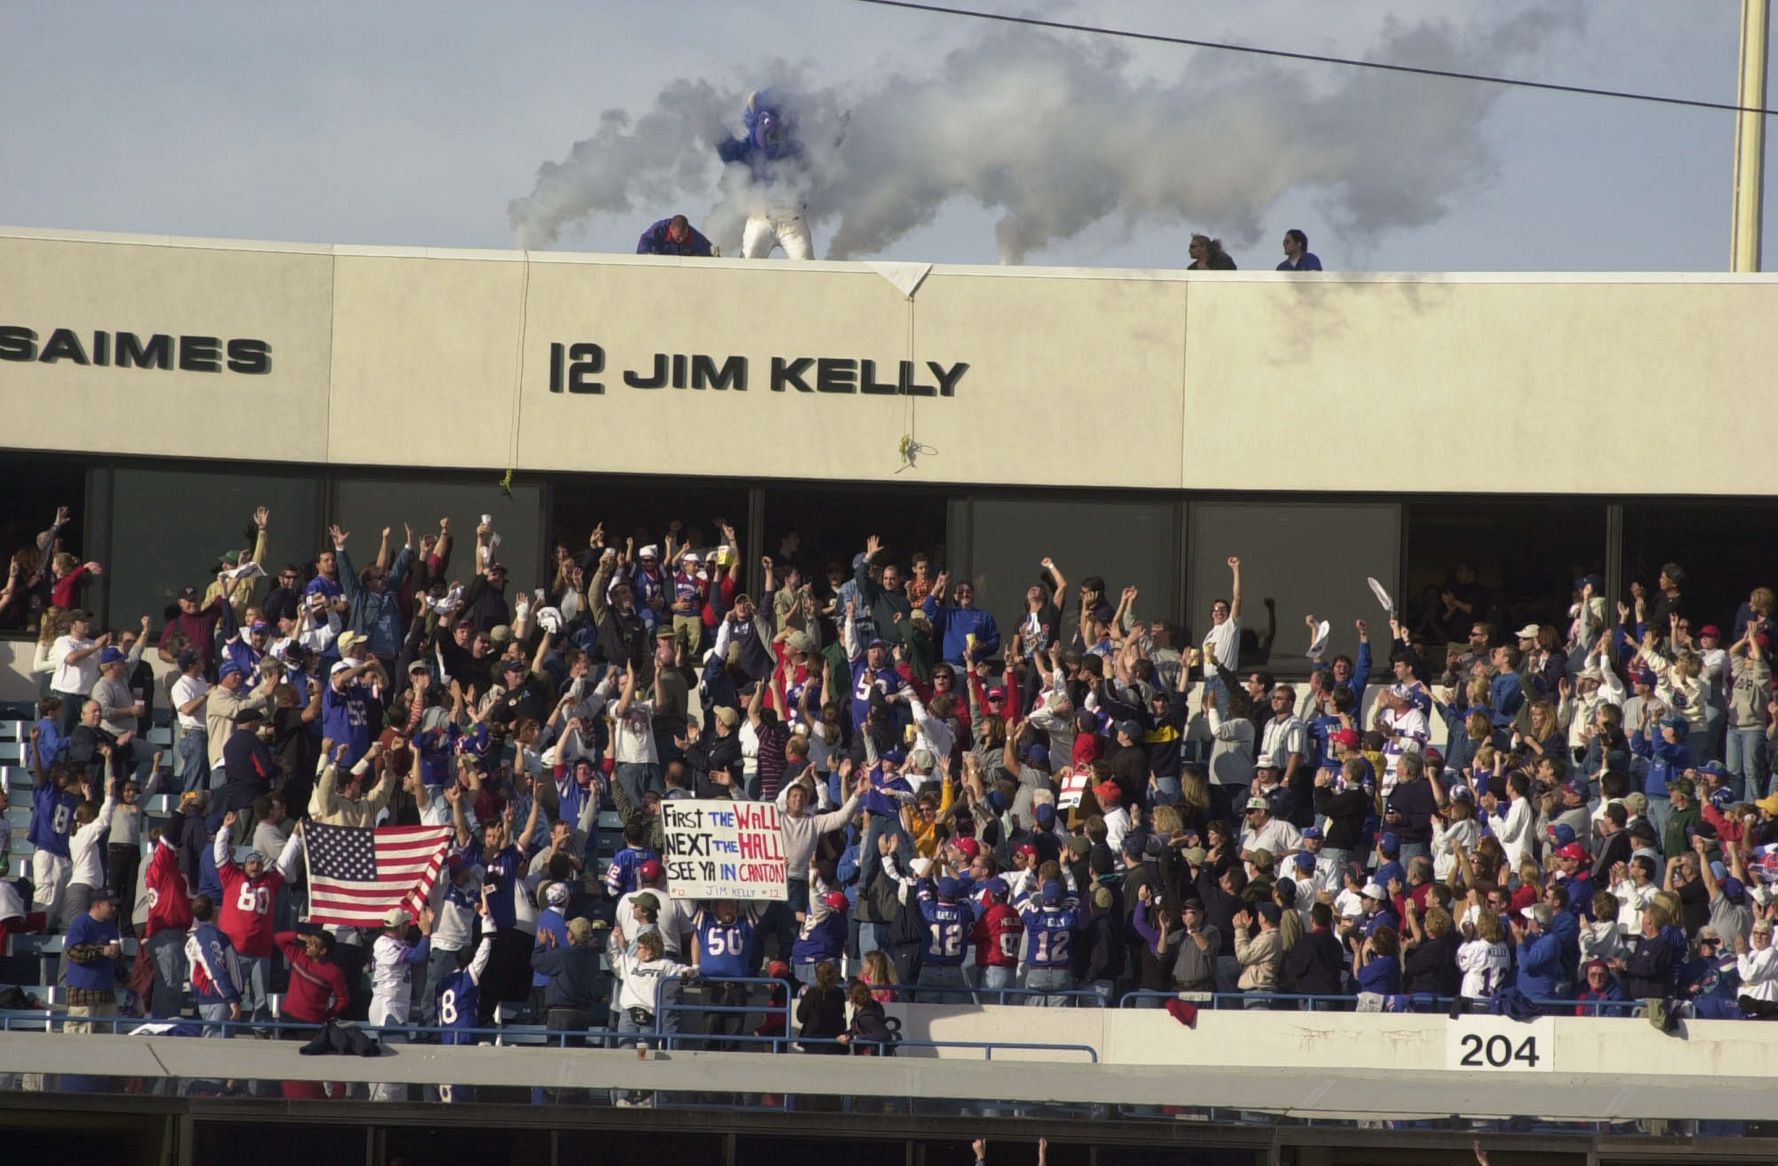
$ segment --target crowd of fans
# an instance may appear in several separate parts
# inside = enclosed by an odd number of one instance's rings
[[[730,1048],[754,1036],[801,1039],[809,1052],[885,1049],[895,1039],[884,1003],[1015,1004],[1162,1003],[1162,993],[1228,993],[1252,1008],[1494,1008],[1505,1012],[1741,1018],[1778,1013],[1773,893],[1778,797],[1771,789],[1773,592],[1761,587],[1717,625],[1688,605],[1678,564],[1612,606],[1596,577],[1576,581],[1568,623],[1501,632],[1455,588],[1444,598],[1462,642],[1438,642],[1393,621],[1380,650],[1358,620],[1355,654],[1326,657],[1327,628],[1308,616],[1312,670],[1299,686],[1240,664],[1243,574],[1237,557],[1200,635],[1140,611],[1140,595],[1046,559],[1021,611],[985,612],[970,581],[865,538],[847,570],[812,570],[787,536],[756,599],[741,588],[747,552],[732,526],[706,547],[675,522],[657,544],[609,543],[599,526],[577,551],[562,545],[546,586],[517,589],[485,521],[465,557],[447,520],[422,537],[385,530],[372,555],[336,526],[311,565],[266,563],[267,510],[258,511],[255,541],[194,572],[156,638],[150,623],[102,630],[79,602],[100,566],[59,552],[59,520],[15,563],[5,602],[27,605],[43,628],[34,664],[47,692],[29,734],[31,864],[0,883],[0,930],[65,930],[62,968],[72,1031],[125,1005],[159,1018],[193,1013],[217,1036],[280,1018],[309,1026],[340,1015],[472,1030],[527,1011],[556,1031],[613,1030],[630,1043],[656,1030],[659,1009]],[[427,910],[367,929],[304,925],[303,822],[318,826],[450,826],[450,860]],[[770,800],[779,807],[790,882],[781,902],[697,902],[674,898],[664,870],[661,802],[689,798]],[[154,705],[173,713],[171,756],[144,744]],[[148,819],[143,806],[161,789],[178,800],[169,821]],[[605,811],[621,822],[621,841],[600,842]]]

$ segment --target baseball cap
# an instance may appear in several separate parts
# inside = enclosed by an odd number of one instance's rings
[[[68,613],[68,618],[70,623],[79,622],[92,622],[94,618],[92,613],[84,609],[77,609]]]
[[[1263,797],[1255,795],[1250,797],[1246,803],[1245,807],[1247,811],[1258,810],[1270,810],[1271,804]]]
[[[412,916],[404,909],[397,907],[389,910],[383,917],[383,922],[386,927],[405,927],[413,921]]]
[[[263,620],[255,620],[250,624],[249,629],[250,634],[257,634],[269,632],[270,628],[268,623]]]
[[[1121,806],[1123,798],[1121,789],[1114,784],[1106,782],[1095,787],[1095,793],[1101,801],[1114,806]]]
[[[577,917],[567,922],[567,930],[572,940],[584,942],[592,936],[597,929],[594,921],[585,917]]]
[[[830,910],[836,912],[845,912],[849,907],[849,900],[843,892],[837,890],[829,892],[823,897],[823,901]]]
[[[1757,800],[1754,805],[1760,810],[1769,815],[1778,816],[1778,794],[1773,794]]]
[[[651,882],[661,879],[664,874],[664,868],[660,860],[650,859],[639,865],[638,876],[643,881]]]
[[[1722,880],[1720,884],[1723,896],[1728,901],[1737,905],[1745,901],[1746,895],[1746,885],[1739,879],[1731,876]]]
[[[1053,905],[1061,902],[1064,892],[1063,884],[1056,880],[1049,880],[1044,883],[1041,889],[1041,896],[1044,903]]]
[[[1540,925],[1549,925],[1553,919],[1553,911],[1548,904],[1540,902],[1521,908],[1520,915],[1529,920],[1535,919]]]
[[[176,666],[180,672],[188,671],[201,659],[201,655],[194,649],[187,648],[180,651],[177,657]]]
[[[1650,687],[1655,687],[1657,683],[1657,678],[1652,670],[1644,669],[1632,675],[1634,683]]]
[[[522,661],[515,659],[508,659],[503,664],[501,670],[503,674],[524,673],[527,669],[527,665]]]
[[[972,860],[981,854],[981,844],[973,837],[963,837],[958,839],[953,843],[957,849]]]
[[[1054,806],[1048,803],[1044,803],[1037,806],[1034,811],[1034,816],[1038,822],[1046,824],[1053,822],[1056,816],[1056,811]]]
[[[1590,856],[1586,848],[1574,841],[1563,846],[1557,851],[1557,855],[1562,858],[1577,861],[1584,862],[1588,860]]]
[[[1698,772],[1710,774],[1717,777],[1727,777],[1731,776],[1730,772],[1721,761],[1712,760],[1698,767]]]
[[[1359,733],[1353,729],[1341,729],[1331,734],[1329,739],[1333,744],[1351,749],[1357,748],[1360,742]]]
[[[1388,899],[1387,893],[1381,886],[1374,882],[1369,882],[1360,891],[1361,896],[1382,902]]]
[[[1138,859],[1143,857],[1147,843],[1146,836],[1136,831],[1132,831],[1123,838],[1120,849],[1125,856]]]
[[[725,726],[731,729],[738,725],[739,715],[737,710],[728,706],[717,706],[714,713],[716,720]]]
[[[1047,768],[1050,759],[1048,747],[1042,744],[1036,744],[1029,747],[1025,753],[1025,760],[1032,768]]]
[[[337,639],[337,645],[342,656],[358,645],[364,643],[368,638],[350,630],[341,634]]]
[[[549,885],[545,892],[546,902],[549,906],[556,907],[566,905],[570,898],[570,890],[565,882],[554,882]]]
[[[195,600],[200,597],[200,591],[194,586],[186,586],[177,593],[177,598],[182,599]]]
[[[1394,832],[1384,832],[1379,839],[1379,847],[1384,854],[1391,855],[1399,853],[1400,847],[1400,840]]]
[[[125,653],[114,646],[107,646],[99,653],[98,662],[101,667],[124,661],[127,657]]]
[[[1118,723],[1117,729],[1119,733],[1138,740],[1143,734],[1143,730],[1140,724],[1131,718]]]
[[[1301,838],[1305,840],[1318,840],[1324,837],[1323,832],[1320,827],[1314,826],[1310,826],[1303,829],[1300,833]]]
[[[906,760],[906,752],[898,747],[892,747],[878,755],[881,761],[899,765]]]
[[[257,723],[265,719],[262,711],[256,707],[246,707],[238,711],[233,718],[233,723],[238,726],[242,726]]]
[[[1722,638],[1721,628],[1713,624],[1707,624],[1699,630],[1699,638],[1706,637]]]
[[[959,892],[959,884],[957,879],[951,876],[944,876],[937,881],[936,890],[939,899],[945,901],[955,900]]]
[[[1536,638],[1540,631],[1540,625],[1533,623],[1529,623],[1515,633],[1516,637],[1522,639],[1532,639]]]
[[[1038,853],[1037,847],[1030,843],[1020,843],[1014,847],[1014,854],[1022,854],[1029,857],[1035,857]]]
[[[1555,823],[1548,826],[1548,832],[1555,842],[1558,848],[1566,846],[1575,841],[1576,835],[1572,827],[1565,823]]]
[[[998,898],[1002,898],[1009,894],[1009,887],[1006,881],[997,875],[988,879],[983,887],[989,895]]]
[[[1277,903],[1267,900],[1257,903],[1257,911],[1261,918],[1276,924],[1281,918],[1281,909]]]
[[[1005,694],[1004,688],[998,687],[986,689],[986,697],[989,702],[1000,702],[1004,700]]]
[[[1316,859],[1314,855],[1306,852],[1299,852],[1294,857],[1295,864],[1299,869],[1306,870],[1313,870],[1316,864]]]

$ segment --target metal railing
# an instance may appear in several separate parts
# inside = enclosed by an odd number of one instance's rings
[[[1155,1007],[1171,999],[1215,1010],[1254,1010],[1358,1012],[1359,996],[1352,994],[1329,995],[1255,992],[1211,993],[1140,990],[1123,993],[1119,1000],[1119,1008],[1143,1007],[1142,1001],[1157,1001]],[[1647,1004],[1642,1000],[1582,1001],[1575,998],[1525,998],[1538,1015],[1563,1016],[1627,1017]],[[1383,1012],[1448,1013],[1462,1000],[1461,1014],[1484,1014],[1489,1011],[1487,999],[1453,997],[1406,993],[1383,997]],[[1404,1007],[1387,1007],[1389,1001],[1400,1002]]]

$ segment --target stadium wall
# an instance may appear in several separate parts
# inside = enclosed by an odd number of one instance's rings
[[[270,456],[285,462],[372,466],[400,458],[439,467],[656,473],[662,465],[720,466],[727,475],[863,480],[895,476],[905,436],[927,447],[902,480],[957,484],[1065,483],[1151,489],[1327,490],[1394,492],[1636,494],[1649,490],[1701,495],[1778,493],[1778,465],[1761,456],[1778,400],[1750,389],[1764,380],[1778,284],[1762,275],[1285,275],[675,259],[554,253],[443,251],[89,235],[0,228],[0,397],[13,449],[176,457],[237,447],[242,414],[326,419],[282,427]],[[119,334],[173,337],[164,368],[118,367]],[[724,382],[725,388],[631,388],[624,376],[652,377],[659,357],[667,383]],[[1663,419],[1682,401],[1686,416],[1721,423],[1678,425]],[[1551,457],[1578,439],[1598,456]],[[1402,456],[1354,456],[1396,439]],[[424,423],[392,445],[404,418]]]

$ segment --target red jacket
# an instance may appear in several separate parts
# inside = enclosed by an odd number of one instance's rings
[[[189,930],[193,923],[189,885],[180,867],[178,849],[163,836],[155,845],[145,880],[149,897],[146,935],[150,937],[164,930],[183,932]]]
[[[291,968],[288,991],[283,1002],[284,1017],[291,1020],[320,1024],[341,1014],[350,1000],[350,988],[341,969],[333,963],[317,961],[308,956],[304,946],[295,932],[276,933],[275,941],[289,959]]]

